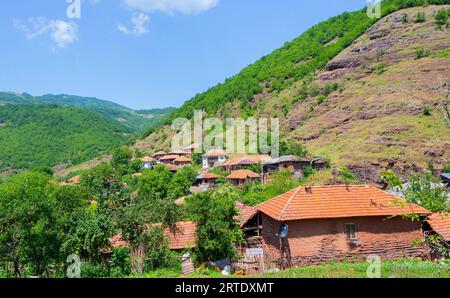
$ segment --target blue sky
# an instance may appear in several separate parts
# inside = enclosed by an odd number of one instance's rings
[[[184,101],[216,84],[296,37],[314,24],[345,11],[353,11],[366,6],[366,0],[317,0],[313,1],[287,0],[81,0],[81,19],[69,19],[66,12],[69,5],[65,0],[8,0],[0,2],[0,36],[2,43],[0,47],[0,91],[26,92],[36,95],[63,93],[107,99],[132,108],[147,108],[171,106],[180,106]]]

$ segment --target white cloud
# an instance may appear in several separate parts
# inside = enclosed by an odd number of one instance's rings
[[[24,32],[27,39],[32,40],[42,35],[49,34],[51,38],[55,43],[58,47],[63,48],[72,43],[78,40],[78,25],[72,22],[67,22],[60,20],[48,20],[44,17],[38,17],[36,18],[29,18],[26,23],[25,23],[20,20],[13,20],[15,27]]]
[[[196,14],[214,8],[219,2],[219,0],[123,0],[125,4],[129,7],[133,9],[142,11],[146,12],[159,11],[171,14],[178,12],[185,14]]]
[[[148,32],[147,24],[150,20],[149,16],[143,13],[134,13],[131,19],[132,28],[128,28],[120,23],[117,27],[117,29],[121,32],[122,32],[126,34],[140,35],[144,34]]]

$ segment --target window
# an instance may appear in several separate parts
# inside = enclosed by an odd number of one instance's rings
[[[356,224],[345,224],[344,229],[346,235],[348,240],[356,240],[357,238],[357,229]]]

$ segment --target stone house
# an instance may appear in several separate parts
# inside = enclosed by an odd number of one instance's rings
[[[415,204],[406,204],[404,199],[395,196],[371,186],[340,186],[306,187],[299,187],[261,204],[256,207],[261,214],[261,218],[263,229],[262,233],[265,258],[275,260],[285,258],[293,265],[307,265],[353,257],[360,258],[375,254],[385,259],[392,259],[404,257],[415,257],[426,258],[428,254],[425,245],[416,246],[412,244],[423,239],[422,222],[406,219],[402,215],[414,213],[424,218],[431,212]]]
[[[202,156],[203,169],[205,170],[208,169],[213,168],[222,164],[227,160],[228,156],[228,155],[224,150],[220,149],[214,149],[209,151]]]

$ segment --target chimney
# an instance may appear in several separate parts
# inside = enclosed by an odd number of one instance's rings
[[[311,195],[312,193],[312,187],[308,187],[310,186],[306,187],[305,186],[305,190],[307,194]]]

